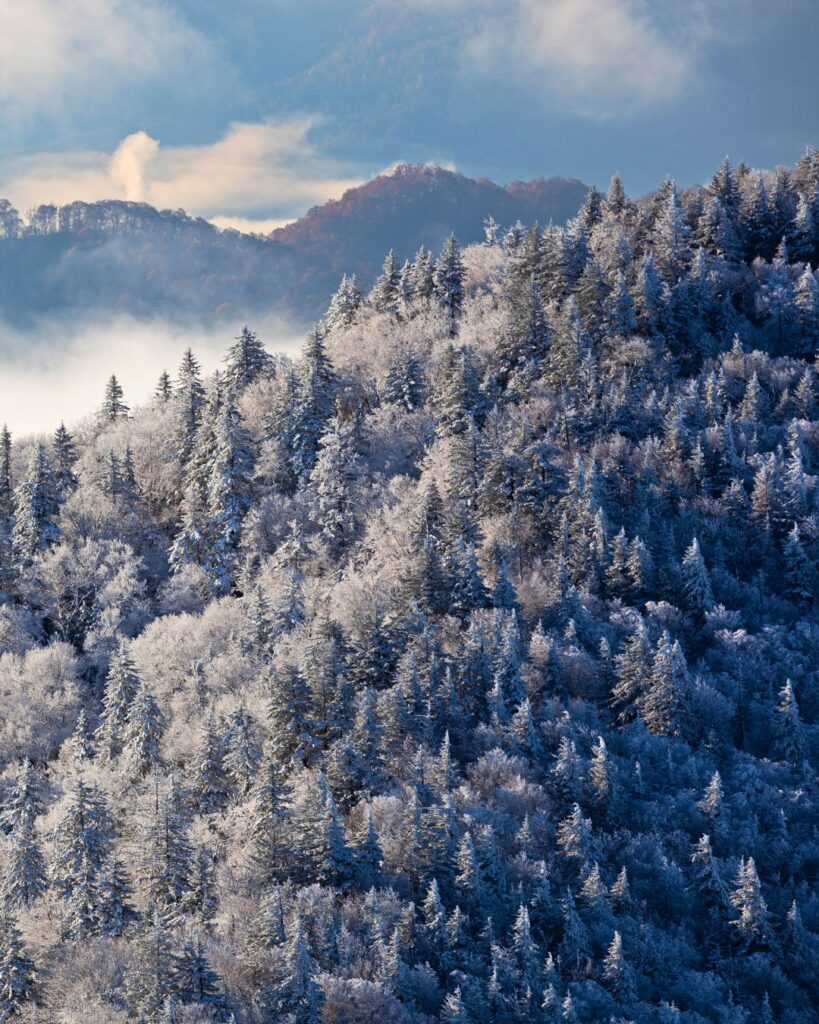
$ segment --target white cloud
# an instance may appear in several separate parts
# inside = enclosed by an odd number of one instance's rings
[[[192,213],[237,226],[243,222],[247,229],[259,218],[263,220],[252,230],[264,230],[264,222],[274,219],[276,227],[282,219],[302,212],[306,207],[336,197],[359,182],[321,154],[308,137],[316,121],[308,116],[254,124],[233,123],[219,141],[198,146],[164,146],[141,130],[124,138],[112,153],[97,152],[47,153],[17,159],[0,178],[0,195],[8,197],[21,211],[43,202],[62,204],[75,200],[91,201],[114,198],[147,202],[159,208],[183,208]]]
[[[691,0],[683,5],[676,0],[443,0],[412,0],[416,6],[432,12],[454,13],[458,19],[463,72],[471,76],[522,80],[533,91],[549,90],[574,112],[595,116],[605,116],[674,99],[683,93],[695,77],[703,42],[714,34],[713,0]]]
[[[170,72],[182,73],[182,60],[189,67],[198,62],[213,64],[215,49],[163,0],[3,0],[0,33],[0,109],[6,116],[19,117],[24,113],[50,112],[94,94],[104,80],[109,91],[113,83],[141,81],[159,76],[167,78]]]
[[[519,0],[520,21],[516,35],[531,66],[550,70],[558,83],[567,89],[580,104],[596,109],[609,109],[613,102],[650,103],[678,96],[688,82],[692,66],[692,56],[680,39],[667,38],[650,18],[650,6],[638,0]]]

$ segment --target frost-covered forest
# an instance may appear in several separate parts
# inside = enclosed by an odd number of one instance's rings
[[[819,332],[819,151],[773,175],[723,163],[708,187],[679,192],[671,180],[637,203],[614,177],[607,195],[592,191],[568,227],[487,224],[485,243],[461,249],[455,239],[401,267],[391,255],[368,296],[348,277],[296,361],[271,355],[246,327],[208,381],[190,349],[145,406],[128,409],[127,381],[111,377],[98,413],[43,440],[0,437],[0,810],[0,1017],[55,1024],[328,1023],[802,1024],[819,1019],[819,917],[816,756],[819,745],[819,395],[814,364]]]

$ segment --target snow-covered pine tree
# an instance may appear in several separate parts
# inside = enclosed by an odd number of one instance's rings
[[[200,814],[210,813],[220,808],[226,800],[227,790],[223,760],[224,754],[223,737],[217,727],[216,720],[211,710],[207,716],[201,729],[198,744],[190,765],[191,797]]]
[[[301,485],[306,484],[317,458],[320,439],[334,411],[337,377],[327,353],[322,330],[317,326],[309,335],[304,347],[302,360],[298,368],[297,391],[293,405],[289,442],[290,452],[294,474]]]
[[[434,279],[434,292],[437,302],[448,318],[450,329],[450,334],[454,336],[457,332],[457,322],[462,312],[464,300],[464,280],[465,272],[459,245],[454,235],[450,235],[445,242],[440,256],[435,266]]]
[[[682,585],[686,608],[699,622],[703,621],[706,613],[712,609],[714,602],[709,575],[696,536],[692,541],[684,556],[681,567]]]
[[[78,457],[73,437],[65,427],[62,422],[55,432],[52,445],[54,465],[54,487],[58,501],[64,502],[77,486],[77,478],[74,470]]]
[[[38,443],[33,450],[25,479],[14,491],[14,519],[12,533],[12,543],[15,560],[20,570],[29,566],[35,555],[59,541],[60,532],[55,520],[57,501],[52,470],[48,463],[44,445]]]
[[[0,896],[6,907],[28,906],[44,893],[47,887],[47,878],[44,859],[32,822],[23,818],[12,832],[4,876],[0,888]]]
[[[394,251],[390,250],[385,258],[382,271],[368,297],[368,301],[373,308],[381,313],[397,314],[399,305],[399,293],[400,271]]]
[[[686,661],[678,640],[673,641],[665,630],[658,641],[648,685],[639,702],[639,715],[649,731],[656,733],[679,734],[685,731],[689,710],[689,681]]]
[[[10,910],[6,909],[0,913],[0,1021],[5,1022],[20,1014],[25,1004],[34,999],[36,972],[33,962],[26,953],[16,921]]]
[[[203,566],[222,593],[230,589],[235,577],[237,556],[244,516],[249,506],[249,483],[253,462],[249,436],[242,423],[240,415],[232,405],[225,403],[217,420],[206,491],[206,514],[204,522],[204,547]]]
[[[309,480],[309,489],[315,510],[315,522],[320,525],[321,532],[334,552],[340,552],[351,540],[356,526],[354,492],[357,461],[350,428],[336,419],[331,419],[320,439],[318,455]]]
[[[176,441],[179,458],[183,466],[187,464],[192,454],[196,435],[205,402],[205,389],[202,381],[200,365],[191,348],[187,348],[184,353],[178,370],[173,392],[175,426],[177,433]]]
[[[284,951],[281,976],[273,986],[273,1009],[280,1019],[289,1021],[293,1024],[318,1024],[322,997],[316,978],[318,969],[311,951],[309,939],[300,915],[297,914],[293,919]]]
[[[743,950],[748,950],[765,945],[769,939],[769,915],[766,903],[762,895],[760,882],[753,858],[743,858],[740,862],[733,891],[730,896],[730,901],[738,916],[731,922],[736,930],[735,935],[736,941]]]
[[[225,368],[223,379],[225,390],[231,401],[235,401],[248,386],[271,369],[271,359],[258,337],[248,326],[244,325],[225,357]]]
[[[144,684],[140,684],[127,710],[127,719],[122,735],[123,755],[134,778],[142,778],[156,767],[160,760],[160,744],[165,722],[156,700]]]
[[[171,400],[173,393],[173,384],[169,373],[164,368],[157,381],[154,392],[154,396],[158,403],[162,406],[166,405]]]
[[[128,417],[130,410],[124,399],[124,391],[116,376],[112,374],[107,382],[100,414],[103,422],[112,422]]]
[[[791,680],[787,680],[779,692],[780,702],[777,708],[776,730],[777,734],[777,749],[782,757],[797,766],[801,765],[807,753],[807,744]]]
[[[339,286],[332,298],[324,318],[324,322],[328,331],[336,331],[348,327],[355,322],[356,316],[363,303],[363,297],[355,274],[349,276],[345,274],[342,278]]]
[[[130,652],[130,644],[125,638],[121,638],[111,657],[106,678],[101,721],[96,734],[100,752],[109,759],[118,756],[121,751],[131,707],[140,689],[140,680]]]

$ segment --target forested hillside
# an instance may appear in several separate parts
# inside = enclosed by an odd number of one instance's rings
[[[516,222],[563,225],[580,210],[588,187],[577,179],[541,178],[526,182],[514,182],[504,188],[486,179],[475,180],[433,165],[401,164],[389,172],[345,193],[342,198],[309,211],[306,216],[273,232],[270,238],[307,257],[310,269],[299,282],[304,308],[323,310],[341,275],[355,273],[368,286],[375,280],[384,252],[392,248],[402,263],[422,246],[437,250],[453,232],[462,244],[481,240],[486,217],[510,226]]]
[[[403,164],[307,214],[268,237],[225,230],[181,210],[158,210],[147,204],[115,200],[38,206],[25,218],[6,200],[0,199],[0,321],[27,327],[46,317],[86,318],[115,313],[139,318],[207,325],[274,313],[308,325],[323,313],[342,273],[355,273],[369,286],[375,278],[384,252],[392,246],[402,260],[413,255],[421,245],[438,248],[453,231],[463,243],[481,240],[487,214],[508,225],[516,221],[564,224],[581,206],[587,187],[575,179],[555,178],[513,183],[506,190],[484,179],[476,181],[442,168]]]
[[[128,410],[127,381],[111,377],[99,412],[41,442],[0,436],[0,715],[1,803],[0,1019],[62,1023],[455,1024],[805,1024],[819,1019],[819,916],[816,758],[819,706],[819,399],[814,362],[819,333],[819,151],[794,167],[767,175],[723,164],[708,187],[680,194],[671,180],[636,204],[615,177],[605,197],[593,189],[567,227],[488,226],[486,242],[462,248],[452,236],[436,256],[423,249],[403,269],[391,254],[369,295],[346,277],[297,360],[271,355],[248,327],[228,349],[222,372],[204,381],[193,351],[160,380],[151,403]]]

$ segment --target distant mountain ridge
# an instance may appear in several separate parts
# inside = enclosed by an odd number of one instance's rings
[[[544,178],[503,186],[430,165],[404,164],[310,211],[305,216],[265,237],[218,229],[208,221],[177,211],[160,211],[146,204],[116,200],[37,207],[26,224],[9,202],[0,199],[0,319],[22,325],[44,314],[116,311],[142,318],[163,317],[175,320],[251,319],[256,314],[278,312],[307,324],[321,315],[342,273],[356,273],[365,287],[372,282],[390,246],[401,260],[412,256],[421,244],[436,250],[451,232],[464,244],[480,240],[487,215],[506,226],[518,220],[563,223],[578,211],[588,187],[576,179]]]
[[[589,187],[576,179],[539,178],[529,182],[515,182],[505,188],[485,178],[474,179],[434,165],[400,164],[390,173],[382,174],[361,186],[348,190],[341,198],[312,209],[302,218],[271,233],[270,238],[309,258],[315,277],[300,283],[317,306],[334,289],[341,274],[355,272],[366,286],[374,279],[387,251],[392,247],[400,259],[410,258],[422,244],[436,252],[451,232],[464,244],[483,238],[483,222],[488,215],[504,226],[516,222],[565,223],[580,207]]]

